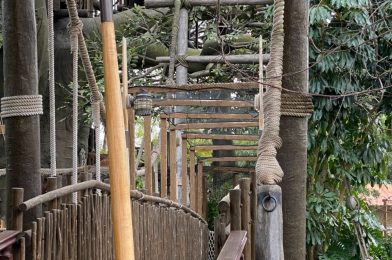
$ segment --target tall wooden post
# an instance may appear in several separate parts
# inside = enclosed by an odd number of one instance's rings
[[[203,197],[206,195],[204,194],[203,193],[203,163],[202,161],[198,161],[197,170],[198,170],[197,175],[197,211],[201,216],[202,214]]]
[[[135,151],[136,153],[135,140],[135,111],[133,107],[128,109],[128,119],[129,127],[128,125],[129,133],[129,157],[130,177],[130,186],[131,190],[135,190],[136,188],[136,156]]]
[[[195,150],[191,148],[190,153],[190,160],[189,165],[190,173],[189,171],[190,183],[190,207],[194,210],[196,210],[196,192],[197,188],[196,185],[195,166]]]
[[[3,45],[4,85],[4,97],[26,95],[38,95],[37,47],[37,36],[35,12],[35,6],[34,1],[23,1],[3,0],[3,37],[4,41]],[[5,127],[7,130],[5,136],[5,142],[7,165],[7,180],[8,194],[11,194],[12,188],[17,187],[24,189],[24,195],[25,199],[29,199],[38,195],[41,193],[41,182],[40,167],[41,163],[40,152],[40,124],[38,115],[30,115],[32,116],[14,117],[5,118]],[[41,215],[41,207],[37,206],[25,214],[24,223],[29,223]],[[8,226],[10,226],[12,207],[11,196],[8,196],[7,218]]]
[[[170,130],[169,136],[170,140],[170,194],[169,198],[174,201],[177,201],[177,182],[176,167],[177,141],[176,134],[175,130]]]
[[[186,139],[183,138],[182,141],[182,174],[181,172],[182,178],[182,195],[181,202],[183,205],[187,205],[188,191],[187,185],[188,181],[187,174],[187,144]]]
[[[108,145],[109,151],[109,163],[112,205],[112,216],[114,236],[114,240],[115,258],[119,260],[135,260],[134,252],[133,231],[129,175],[128,171],[129,163],[126,153],[126,145],[124,131],[124,123],[122,107],[122,99],[120,89],[120,82],[118,74],[118,65],[114,26],[112,15],[112,2],[108,0],[101,0],[101,26],[103,49],[104,79],[105,81],[105,98],[107,110],[106,120]]]
[[[241,206],[242,204],[241,213],[241,230],[243,230],[247,231],[247,239],[248,237],[244,250],[244,260],[251,260],[251,240],[252,236],[251,231],[251,223],[250,206],[251,208],[250,199],[251,194],[250,189],[251,183],[249,178],[242,178],[239,182],[241,193]]]
[[[241,230],[241,190],[237,188],[238,189],[234,189],[230,190],[230,230],[233,231],[237,230]]]
[[[160,148],[160,161],[161,181],[161,187],[160,194],[162,198],[166,198],[167,196],[167,122],[166,118],[161,118],[160,121],[160,134],[161,138],[160,139],[161,143]]]
[[[145,175],[146,189],[148,194],[151,195],[153,194],[153,179],[151,155],[152,151],[151,150],[151,116],[144,116],[144,155]]]

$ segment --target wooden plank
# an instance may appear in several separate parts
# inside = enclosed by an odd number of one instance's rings
[[[246,156],[242,157],[216,157],[200,158],[198,159],[204,162],[208,161],[209,162],[230,162],[247,161],[257,161],[257,157],[253,157]]]
[[[238,150],[257,150],[258,146],[254,145],[199,145],[191,147],[197,152],[202,151],[212,151],[219,150],[223,151]]]
[[[217,260],[239,260],[241,257],[243,249],[246,243],[246,231],[232,231],[229,236],[218,257]]]
[[[177,153],[176,149],[177,145],[176,132],[175,130],[170,130],[169,136],[170,140],[170,190],[170,194],[169,198],[174,201],[177,201],[177,184],[176,165],[176,153]]]
[[[186,113],[169,113],[167,114],[160,114],[161,119],[162,118],[171,119],[216,119],[245,120],[257,120],[259,116],[255,116],[247,113],[245,114],[228,114],[224,113],[220,114],[216,113]]]
[[[190,153],[190,161],[189,165],[190,171],[189,170],[190,188],[190,205],[191,209],[196,210],[196,185],[195,166],[195,151],[191,150]]]
[[[172,106],[181,106],[204,107],[226,107],[247,108],[253,108],[254,106],[253,101],[235,100],[200,100],[178,99],[163,99],[161,100],[153,100],[153,106],[159,107]]]
[[[128,115],[129,143],[129,155],[130,175],[130,186],[131,190],[135,190],[136,188],[136,163],[135,150],[136,152],[135,145],[135,112],[133,107],[128,109]]]
[[[187,170],[187,166],[188,168],[187,161],[187,144],[186,139],[183,139],[182,142],[182,166],[181,164],[182,170],[182,174],[181,172],[182,180],[182,196],[181,201],[182,205],[187,205],[188,195],[188,188],[187,183],[188,185]]]
[[[260,5],[273,4],[273,0],[220,0],[219,4],[222,6],[233,5]],[[174,6],[174,0],[145,0],[145,6],[148,8],[166,7],[170,7]],[[189,0],[190,7],[191,6],[214,6],[218,3],[214,0]]]
[[[212,123],[181,123],[176,125],[170,126],[170,130],[180,130],[199,129],[206,129],[235,128],[237,128],[258,127],[258,122],[216,122]]]
[[[152,169],[151,154],[152,150],[151,145],[151,123],[152,117],[150,116],[144,116],[144,158],[145,172],[146,188],[148,196],[153,194],[153,186]]]
[[[250,168],[232,167],[204,167],[204,172],[221,173],[248,173],[252,174],[256,171],[255,170],[254,168]]]
[[[257,135],[234,135],[214,134],[207,134],[189,133],[185,133],[187,134],[183,134],[182,137],[188,139],[202,139],[221,140],[236,140],[253,141],[257,141],[259,140],[259,136]]]
[[[166,199],[167,195],[167,120],[165,119],[161,119],[160,122],[160,143],[161,141],[160,148],[160,161],[161,181],[161,197]]]

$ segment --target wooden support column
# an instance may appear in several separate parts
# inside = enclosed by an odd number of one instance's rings
[[[12,207],[11,222],[10,229],[23,232],[22,231],[24,230],[23,223],[23,213],[18,207],[22,202],[23,204],[24,196],[24,189],[20,188],[12,188],[11,198],[12,202]],[[23,246],[25,245],[17,244],[17,246],[14,250],[14,255],[16,260],[22,260],[26,259],[23,257],[22,259],[23,253],[22,255]]]
[[[251,180],[251,202],[250,200],[251,205],[250,209],[251,209],[251,236],[251,249],[252,259],[256,259],[256,229],[257,209],[257,185],[256,176],[255,172],[250,172]]]
[[[203,199],[204,196],[203,191],[203,163],[200,161],[198,161],[197,174],[197,212],[201,215],[202,215],[202,211]]]
[[[3,57],[4,97],[24,95],[38,95],[37,35],[35,11],[35,1],[24,1],[4,0],[2,13],[3,15]],[[13,187],[23,188],[25,200],[41,194],[41,178],[40,169],[41,165],[40,148],[40,123],[38,114],[33,116],[13,117],[3,119],[7,130],[5,136],[5,146],[7,181],[7,193],[11,195]],[[41,207],[39,206],[24,214],[25,228],[32,221],[41,215]],[[7,205],[7,227],[11,226],[12,203],[11,198],[13,196],[8,196]]]
[[[190,207],[194,210],[196,210],[196,193],[197,189],[196,185],[195,166],[195,151],[191,149],[190,152],[190,161],[189,166],[190,172],[189,170],[190,186]]]
[[[170,194],[169,198],[174,201],[177,201],[177,184],[176,165],[176,158],[177,150],[176,152],[177,145],[177,141],[176,134],[175,130],[170,130],[169,136],[170,140],[170,148],[169,146],[170,152]]]
[[[236,187],[239,183],[239,177],[241,177],[237,174],[233,174],[233,187]]]
[[[283,246],[283,228],[282,205],[282,192],[280,186],[276,185],[263,185],[257,187],[257,212],[256,235],[256,259],[264,260],[277,259],[284,259]]]
[[[231,190],[230,191],[230,227],[231,231],[241,230],[241,190],[239,189],[233,189]]]
[[[243,178],[239,180],[239,182],[241,193],[241,206],[242,204],[241,213],[241,230],[247,231],[247,241],[244,250],[244,260],[251,260],[251,236],[252,238],[251,231],[251,215],[250,208],[251,206],[250,201],[251,192],[250,190],[251,182],[249,178]]]
[[[202,190],[203,196],[202,211],[202,215],[204,218],[205,219],[207,218],[208,202],[208,176],[203,176]]]
[[[129,155],[130,175],[130,186],[131,190],[135,190],[136,188],[136,157],[135,151],[136,153],[135,140],[135,112],[133,107],[128,109],[128,119],[129,127],[128,125],[129,133]]]
[[[48,187],[48,191],[52,191],[57,189],[57,177],[48,177],[47,182]],[[57,200],[56,198],[48,203],[48,210],[50,211],[54,209],[57,209],[58,205]],[[78,197],[80,198],[79,194]]]
[[[186,139],[182,139],[182,182],[182,195],[181,202],[183,205],[187,205],[188,195],[188,187],[187,166],[188,168],[187,161],[187,144]]]
[[[151,195],[153,194],[153,179],[151,155],[152,150],[151,145],[151,116],[144,116],[144,156],[145,176],[145,190],[146,188],[148,194]]]
[[[160,194],[162,198],[166,198],[167,196],[167,121],[165,118],[161,118],[160,121],[160,139],[161,143],[160,148],[160,161],[161,181],[161,185]]]

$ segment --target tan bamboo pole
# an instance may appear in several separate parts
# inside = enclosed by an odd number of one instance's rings
[[[127,58],[127,42],[125,37],[123,37],[122,42],[122,87],[123,107],[124,122],[126,138],[128,138],[128,114],[127,107],[128,87],[128,79]],[[129,142],[127,142],[127,147],[129,147]]]
[[[174,201],[177,201],[177,184],[176,165],[176,131],[174,130],[170,130],[169,136],[170,140],[170,199]]]
[[[190,207],[194,210],[196,211],[196,185],[195,166],[195,150],[191,149],[190,152],[190,160],[189,164],[190,172],[189,177],[190,175]]]
[[[146,188],[148,194],[151,195],[153,194],[153,179],[151,155],[152,150],[151,145],[151,116],[144,116],[144,154],[145,174],[145,178],[146,184],[145,188]]]
[[[104,79],[105,81],[105,98],[107,110],[106,118],[107,136],[109,155],[110,182],[112,189],[111,198],[113,230],[114,234],[114,246],[115,258],[118,260],[135,260],[134,251],[132,215],[130,192],[129,169],[129,164],[126,152],[126,145],[124,131],[124,123],[122,107],[122,101],[120,89],[120,82],[118,74],[118,65],[114,25],[112,17],[112,3],[108,0],[101,0],[101,28],[103,48]]]
[[[187,185],[187,143],[186,139],[182,139],[182,181],[182,195],[181,202],[183,205],[187,205],[188,190]]]
[[[167,120],[162,118],[160,120],[160,130],[161,140],[160,138],[161,143],[160,147],[161,151],[160,156],[160,161],[161,181],[161,197],[166,199],[167,195]]]

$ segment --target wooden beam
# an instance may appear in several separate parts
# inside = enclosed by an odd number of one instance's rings
[[[128,109],[128,120],[129,138],[129,157],[130,177],[130,189],[135,191],[136,187],[136,170],[135,139],[135,112],[133,107]]]
[[[197,145],[199,146],[194,146],[191,148],[195,149],[196,152],[201,151],[210,151],[219,150],[223,151],[238,150],[257,150],[258,146],[254,145]]]
[[[189,174],[190,182],[190,208],[196,211],[196,185],[195,166],[195,151],[190,150],[190,161],[189,166],[190,170]]]
[[[251,225],[252,221],[251,216],[251,208],[250,210],[251,204],[250,205],[251,199],[251,182],[250,178],[242,178],[239,182],[241,193],[241,230],[243,230],[247,231],[247,240],[246,245],[244,249],[244,260],[251,260],[251,236],[252,238],[251,231]]]
[[[152,174],[153,176],[152,170],[152,166],[151,157],[152,153],[151,142],[151,121],[152,117],[150,116],[144,116],[144,155],[145,175],[145,187],[149,196],[153,194],[153,181]]]
[[[187,143],[185,139],[183,139],[182,146],[182,169],[182,195],[181,202],[183,205],[187,205],[188,191],[187,185],[188,181],[187,176]]]
[[[258,118],[257,113],[255,116],[247,113],[245,114],[227,114],[221,113],[223,114],[211,113],[171,113],[167,114],[160,114],[160,118],[177,119],[216,119],[245,120],[255,120],[255,122]]]
[[[160,148],[160,161],[161,181],[161,188],[160,193],[162,198],[166,198],[167,196],[167,123],[166,119],[161,119],[160,122],[160,143],[161,141]]]
[[[209,162],[230,162],[247,161],[257,161],[257,157],[212,157],[208,158],[200,158],[198,159],[204,162],[208,161]]]
[[[170,140],[170,148],[169,146],[170,152],[170,194],[169,198],[174,201],[177,202],[177,185],[176,166],[176,148],[177,144],[176,139],[176,131],[174,130],[170,130],[169,136]]]
[[[197,210],[198,208],[197,212],[201,215],[202,215],[202,213],[203,197],[206,195],[204,194],[203,193],[203,163],[200,161],[198,161],[197,170]]]
[[[180,130],[199,129],[210,129],[231,128],[241,128],[254,127],[258,127],[258,122],[256,121],[254,122],[224,122],[204,123],[183,123],[172,126],[170,126],[170,130]]]
[[[200,134],[190,133],[182,134],[183,138],[192,139],[202,139],[221,140],[236,140],[253,141],[257,141],[259,140],[259,136],[255,135],[230,135],[210,134]]]
[[[273,0],[220,0],[219,4],[222,6],[235,5],[262,5],[273,4]],[[145,0],[144,3],[147,8],[170,7],[174,6],[174,0]],[[217,1],[215,0],[189,0],[190,7],[191,6],[215,6],[217,5]]]
[[[231,167],[204,167],[204,172],[209,173],[248,173],[252,174],[255,173],[255,169],[253,168],[232,167]]]
[[[247,239],[247,235],[246,231],[232,231],[226,241],[220,253],[217,258],[217,260],[225,260],[229,259],[240,260],[242,255],[243,250],[245,246]]]
[[[222,56],[222,55],[200,56],[189,56],[185,57],[186,62],[189,63],[200,63],[204,64],[215,63],[223,63],[246,64],[258,64],[259,62],[259,55],[257,54],[246,54],[242,55],[228,55]],[[156,61],[160,63],[167,63],[171,60],[169,56],[165,56],[163,57],[156,57]],[[267,54],[263,55],[263,63],[267,63],[269,60],[270,55]]]
[[[204,107],[226,107],[247,108],[253,108],[254,106],[253,101],[237,100],[200,100],[178,99],[163,99],[161,100],[153,100],[153,106],[159,107],[172,106],[181,106]]]

